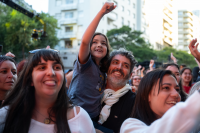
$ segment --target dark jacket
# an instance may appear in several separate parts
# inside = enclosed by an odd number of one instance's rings
[[[134,105],[135,99],[136,94],[134,93],[130,90],[125,94],[125,95],[120,98],[118,102],[112,105],[110,115],[107,120],[108,121],[106,121],[101,125],[109,129],[111,129],[116,133],[118,133],[120,130],[120,128],[123,122],[128,118],[129,118],[132,111]],[[106,105],[104,104],[104,102],[102,106]]]

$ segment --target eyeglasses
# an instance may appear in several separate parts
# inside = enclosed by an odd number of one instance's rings
[[[34,54],[39,51],[42,50],[49,50],[53,51],[57,53],[59,53],[59,51],[54,49],[36,49],[28,52],[30,53],[28,54]]]
[[[133,78],[133,80],[141,80],[141,78]]]

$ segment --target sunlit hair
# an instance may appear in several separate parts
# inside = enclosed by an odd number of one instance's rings
[[[175,77],[171,71],[167,70],[160,70],[156,69],[158,70],[154,70],[148,73],[142,78],[138,87],[138,91],[136,97],[135,102],[132,113],[131,112],[131,117],[138,119],[145,123],[146,125],[150,125],[151,123],[157,119],[156,115],[151,108],[149,102],[149,94],[153,91],[155,90],[155,86],[159,80],[159,87],[157,96],[159,94],[161,83],[162,85],[163,77],[166,75],[170,75],[174,77],[175,79]]]
[[[93,43],[93,40],[96,35],[100,35],[104,37],[105,37],[107,49],[107,52],[104,58],[101,59],[100,64],[100,68],[101,72],[107,72],[108,69],[106,63],[107,65],[108,58],[109,60],[110,50],[111,49],[108,38],[103,34],[101,33],[95,33],[92,38],[90,44],[90,49]],[[93,57],[91,54],[92,58],[93,58]]]
[[[31,119],[35,105],[35,90],[34,86],[31,86],[32,80],[32,74],[34,67],[36,67],[41,61],[41,59],[48,61],[48,60],[55,61],[60,64],[61,64],[63,71],[63,78],[64,76],[64,67],[62,62],[59,56],[56,52],[48,50],[40,50],[28,59],[28,61],[25,66],[25,67],[20,75],[14,88],[8,96],[3,104],[3,108],[5,106],[9,106],[8,113],[6,118],[5,127],[3,133],[27,133],[29,130]],[[48,112],[49,114],[49,118],[53,121],[53,116],[55,119],[55,131],[58,133],[70,133],[70,131],[67,118],[67,111],[69,107],[69,99],[66,94],[66,91],[65,86],[66,82],[67,81],[63,80],[62,86],[59,92],[56,100],[53,106],[54,107],[49,108]]]

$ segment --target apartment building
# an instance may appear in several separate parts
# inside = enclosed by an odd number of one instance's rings
[[[174,47],[177,45],[178,40],[177,38],[178,34],[177,18],[177,10],[176,5],[174,2],[174,0],[153,0],[149,1],[145,1],[147,2],[147,17],[149,21],[149,33],[150,43],[153,45],[154,49],[161,50],[162,48],[167,46]]]
[[[188,51],[189,51],[188,46],[188,45],[192,39],[194,35],[194,16],[192,12],[185,10],[179,10],[178,13],[178,46],[177,48],[181,50]]]
[[[57,31],[57,35],[60,40],[59,44],[56,47],[56,49],[59,49],[61,57],[64,63],[65,68],[72,68],[74,60],[77,59],[78,52],[82,37],[84,32],[90,23],[106,1],[107,0],[49,0],[49,14],[55,17],[58,21],[58,25],[61,29]],[[114,28],[119,28],[123,26],[123,25],[127,25],[131,27],[132,29],[136,29],[136,0],[109,0],[117,5],[117,7],[115,10],[110,13],[105,15],[100,22],[98,27],[97,28],[96,32],[100,32],[104,34],[106,34],[108,30],[110,30]]]
[[[136,19],[137,23],[137,27],[136,30],[143,32],[143,35],[142,36],[146,39],[144,40],[149,41],[149,22],[147,18],[147,12],[146,7],[147,9],[146,5],[147,7],[146,2],[146,0],[137,0],[137,9],[136,13],[137,11]]]
[[[200,38],[200,23],[199,12],[197,11],[193,12],[188,10],[178,10],[178,46],[177,48],[181,50],[183,50],[189,52],[189,50],[188,46],[190,42],[193,38]]]

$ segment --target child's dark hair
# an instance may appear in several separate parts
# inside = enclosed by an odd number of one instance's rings
[[[107,53],[105,57],[101,59],[100,64],[100,68],[101,72],[107,72],[107,68],[108,70],[106,63],[107,65],[108,58],[109,60],[110,50],[110,46],[108,38],[103,34],[98,32],[94,34],[91,40],[90,45],[90,49],[91,47],[93,42],[93,38],[97,35],[103,35],[101,36],[105,37],[106,41],[107,51]]]

